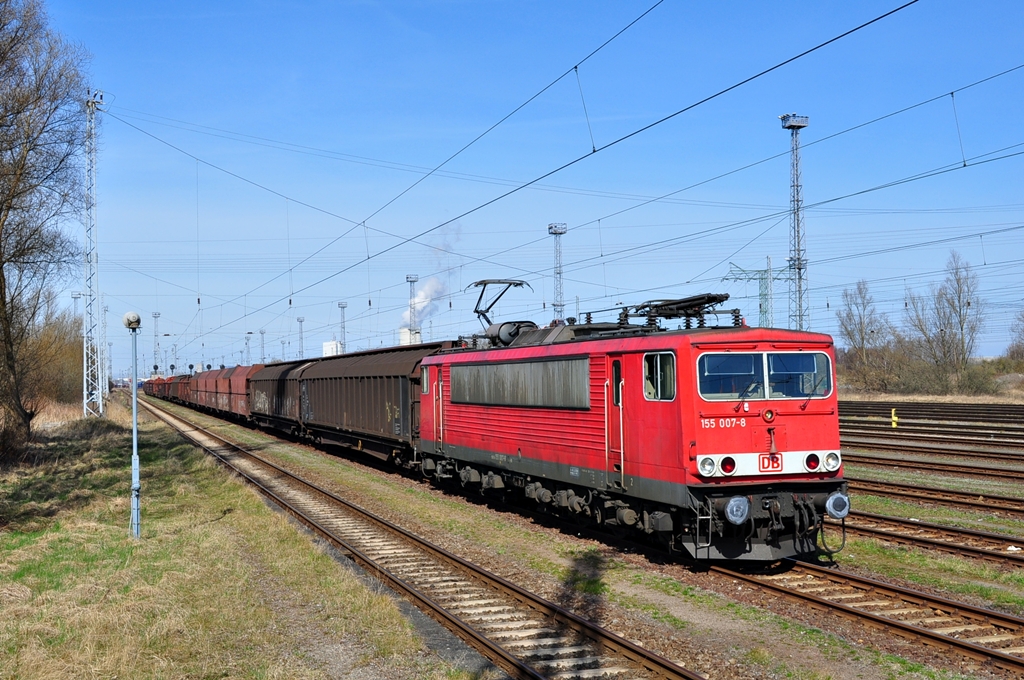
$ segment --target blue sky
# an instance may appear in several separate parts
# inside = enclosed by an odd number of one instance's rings
[[[655,2],[240,2],[156,4],[59,0],[47,3],[53,27],[92,52],[92,84],[105,92],[98,171],[100,286],[106,297],[115,375],[129,367],[130,347],[119,316],[134,308],[145,320],[140,349],[152,365],[152,312],[160,312],[161,350],[178,351],[178,365],[239,362],[250,332],[250,357],[258,362],[262,328],[266,358],[297,357],[302,316],[305,356],[314,356],[338,331],[338,301],[345,301],[349,350],[394,344],[408,304],[407,274],[417,273],[435,303],[421,313],[424,339],[449,338],[479,330],[468,285],[482,278],[524,278],[534,289],[510,292],[496,316],[545,322],[551,319],[553,250],[547,224],[566,222],[563,250],[567,314],[590,310],[705,292],[727,292],[753,323],[758,318],[758,284],[724,280],[731,262],[748,270],[784,266],[788,253],[789,137],[777,117],[793,111],[811,118],[801,138],[811,329],[832,333],[843,289],[867,278],[880,310],[899,322],[908,289],[921,294],[940,281],[951,248],[969,260],[980,279],[987,317],[978,353],[995,356],[1007,346],[1013,316],[1024,304],[1024,154],[1024,95],[1024,67],[1023,41],[1024,4],[1007,1],[964,3],[926,0],[611,147],[599,148],[899,6],[900,2],[802,3],[789,12],[777,3],[665,1],[581,65],[581,61]],[[413,183],[568,71],[546,91],[414,188]],[[787,325],[787,287],[775,283],[775,325]],[[577,158],[577,163],[501,200],[486,203]],[[858,194],[940,169],[947,172]]]

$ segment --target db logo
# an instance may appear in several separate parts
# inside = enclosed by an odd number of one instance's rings
[[[763,473],[766,472],[781,472],[783,468],[782,456],[779,454],[767,453],[759,454],[759,471]]]

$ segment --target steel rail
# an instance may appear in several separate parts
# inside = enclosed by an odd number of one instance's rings
[[[849,483],[850,490],[903,499],[907,499],[963,509],[979,510],[989,514],[996,514],[1000,512],[1024,518],[1024,499],[983,493],[972,493],[925,486],[860,478],[844,475],[844,479]]]
[[[872,402],[839,400],[839,417],[850,416],[874,417],[889,420],[893,408],[899,418],[942,421],[1019,424],[1024,421],[1024,405],[1010,404],[937,403],[876,401]]]
[[[911,469],[928,472],[944,472],[964,476],[1003,479],[1014,481],[1019,481],[1024,475],[1024,470],[1004,468],[999,468],[932,461],[913,460],[849,453],[843,453],[843,462],[867,466],[891,468]]]
[[[947,433],[951,430],[961,433],[967,433],[987,439],[1004,439],[1017,440],[1024,439],[1024,426],[1016,423],[981,423],[973,421],[951,421],[923,420],[900,417],[896,428],[892,426],[891,418],[862,417],[858,416],[842,416],[839,420],[841,427],[845,429],[859,429],[882,432],[897,435],[904,433],[927,434],[937,435]]]
[[[913,453],[934,456],[967,458],[973,460],[986,460],[998,462],[1018,462],[1024,464],[1024,450],[980,448],[950,448],[949,442],[939,444],[916,440],[883,437],[861,438],[841,433],[841,445],[845,450],[866,451],[879,451],[897,453]]]
[[[840,437],[856,437],[925,444],[930,443],[944,445],[954,443],[969,447],[982,447],[999,448],[1020,454],[1024,446],[1024,436],[1014,433],[1004,432],[997,434],[987,430],[977,430],[973,432],[967,432],[958,425],[950,425],[946,427],[915,428],[902,426],[894,431],[889,425],[876,427],[851,426],[840,422]]]
[[[309,527],[317,534],[347,554],[369,571],[398,591],[404,593],[427,613],[454,632],[484,656],[515,678],[535,680],[545,677],[421,592],[395,575],[349,543],[303,513],[250,475],[239,469],[187,431],[183,431],[168,420],[177,420],[223,446],[252,459],[367,520],[478,580],[484,582],[543,615],[592,640],[605,649],[628,659],[660,677],[669,679],[700,680],[703,676],[686,669],[522,588],[511,582],[463,559],[352,503],[297,476],[285,469],[179,416],[160,409],[154,403],[139,402],[198,446],[209,452],[271,498],[277,504]]]
[[[1010,546],[1016,543],[1024,547],[1024,537],[1016,537],[993,533],[875,514],[862,511],[851,510],[845,522],[846,532],[904,545],[930,549],[949,554],[966,556],[1013,567],[1024,567],[1024,550],[1017,552],[1008,552],[990,547],[970,545],[955,542],[967,540],[984,543],[990,546]],[[942,536],[943,538],[915,535],[919,531],[924,531]],[[862,522],[885,525],[890,529],[873,526],[866,526]],[[838,529],[838,523],[828,522]]]
[[[712,570],[826,611],[838,613],[848,618],[894,632],[904,637],[953,650],[965,656],[1017,673],[1024,673],[1024,659],[981,644],[913,624],[897,618],[870,611],[811,592],[804,592],[774,581],[779,577],[750,575],[723,567],[712,567]],[[917,607],[926,607],[950,616],[977,622],[983,626],[1006,630],[1008,635],[1024,638],[1024,619],[882,582],[837,569],[828,569],[802,562],[794,566],[792,572],[809,574],[816,579],[854,588],[866,595],[881,596]],[[894,615],[905,614],[905,607],[894,610]],[[862,604],[878,606],[877,601]]]

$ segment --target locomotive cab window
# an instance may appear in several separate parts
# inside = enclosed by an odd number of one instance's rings
[[[422,394],[428,394],[430,386],[430,366],[421,366],[421,390]]]
[[[769,385],[772,398],[805,398],[824,397],[831,393],[831,378],[830,363],[827,355],[820,353],[771,353],[767,355]]]
[[[726,354],[702,354],[698,360],[699,392],[704,399],[718,401],[752,399],[764,399],[764,378],[763,355],[759,353],[730,353]]]
[[[648,354],[644,355],[644,395],[647,400],[670,401],[675,398],[675,356],[669,352]]]
[[[701,355],[698,360],[698,389],[702,398],[709,401],[824,398],[832,392],[831,362],[827,354],[820,352],[780,352],[776,353],[712,353]]]

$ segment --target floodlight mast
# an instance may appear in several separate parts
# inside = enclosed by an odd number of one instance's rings
[[[406,280],[410,285],[409,310],[409,322],[408,326],[409,334],[409,342],[412,343],[417,329],[416,323],[415,294],[415,285],[419,278],[417,274],[410,274],[406,276]]]
[[[552,223],[548,225],[548,233],[554,236],[554,298],[553,307],[556,321],[562,322],[564,318],[564,299],[562,259],[561,236],[567,233],[567,225],[564,223]]]
[[[347,302],[339,300],[338,305],[340,312],[340,326],[339,331],[340,351],[341,355],[345,353],[345,341],[346,337],[345,316],[345,309],[348,307]]]
[[[807,265],[803,224],[803,212],[802,189],[800,171],[800,153],[799,131],[809,125],[809,117],[795,114],[787,114],[779,116],[783,128],[791,131],[791,237],[789,262],[790,276],[790,300],[789,304],[790,328],[803,331],[809,327],[809,312],[806,298],[807,280]]]

